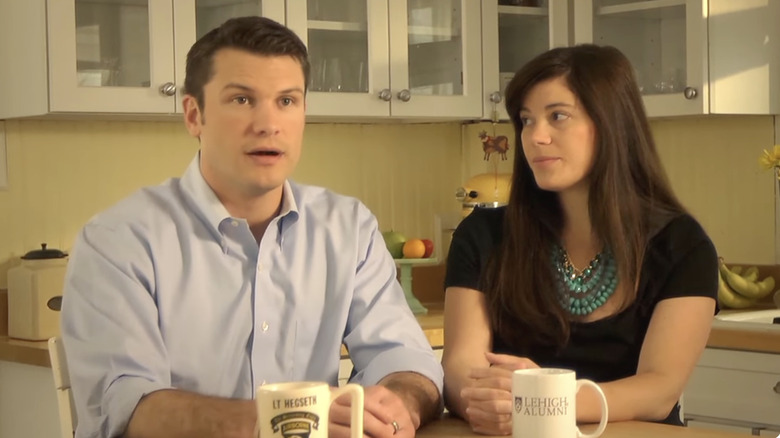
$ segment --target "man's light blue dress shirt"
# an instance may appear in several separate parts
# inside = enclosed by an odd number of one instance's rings
[[[392,372],[413,371],[430,378],[442,391],[443,371],[407,304],[396,278],[396,267],[385,246],[374,216],[360,201],[319,188],[285,182],[280,214],[272,220],[258,246],[245,220],[231,217],[202,177],[197,155],[182,178],[172,179],[158,186],[143,189],[90,220],[79,234],[70,257],[63,301],[62,331],[78,419],[77,437],[116,436],[122,433],[140,397],[158,389],[175,388],[218,397],[253,399],[255,387],[264,383],[303,380],[325,381],[336,386],[341,344],[346,344],[357,373],[351,381],[370,386]]]

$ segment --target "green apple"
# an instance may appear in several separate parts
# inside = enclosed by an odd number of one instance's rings
[[[399,259],[403,257],[403,246],[406,241],[406,236],[392,230],[381,233],[382,235],[388,250],[394,259]]]

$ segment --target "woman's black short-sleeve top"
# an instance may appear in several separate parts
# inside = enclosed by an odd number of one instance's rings
[[[718,284],[717,254],[711,241],[697,221],[689,215],[683,214],[667,220],[649,240],[640,274],[637,300],[622,312],[594,322],[572,322],[569,342],[561,348],[540,346],[521,351],[511,348],[493,333],[493,352],[529,357],[542,367],[560,367],[576,370],[578,378],[585,378],[600,382],[607,382],[635,375],[641,348],[655,305],[662,300],[676,297],[701,296],[716,299]],[[480,278],[488,259],[501,241],[505,208],[491,209],[476,209],[462,221],[454,233],[447,261],[445,287],[461,287],[479,290]]]

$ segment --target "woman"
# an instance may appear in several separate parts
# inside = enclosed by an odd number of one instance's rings
[[[511,370],[532,367],[562,367],[576,370],[578,377],[598,381],[609,402],[609,421],[644,420],[680,424],[678,402],[687,380],[705,346],[716,305],[717,283],[717,257],[712,242],[674,196],[661,167],[630,62],[616,48],[583,45],[554,49],[538,56],[518,71],[506,89],[507,106],[522,153],[516,153],[510,201],[503,209],[473,211],[456,229],[447,261],[444,344],[445,398],[448,409],[468,420],[475,433],[511,434]],[[600,414],[595,392],[584,387],[577,396],[577,420],[585,422],[598,421]]]

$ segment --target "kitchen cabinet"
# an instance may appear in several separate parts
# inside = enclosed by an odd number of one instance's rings
[[[0,360],[0,417],[0,437],[60,437],[59,412],[56,393],[51,369],[46,367],[30,365]]]
[[[780,29],[776,24],[780,18],[780,0],[748,0],[736,2],[731,0],[579,0],[574,2],[574,43],[591,43],[615,46],[625,53],[634,66],[647,111],[649,116],[671,116],[701,114],[780,114]]]
[[[312,65],[311,84],[307,98],[307,114],[311,116],[469,119],[482,117],[481,92],[480,3],[470,0],[306,0],[287,0],[286,22],[307,44]]]
[[[0,73],[0,118],[81,113],[116,113],[167,114],[181,112],[180,97],[187,51],[197,38],[229,17],[252,14],[265,15],[280,21],[284,19],[284,0],[28,0],[0,2],[0,56],[8,64]]]
[[[758,433],[762,431],[774,431],[775,435],[780,434],[780,368],[780,354],[761,353],[711,348],[706,348],[692,374],[684,392],[684,417],[692,426],[701,425],[713,427],[734,427]]]
[[[569,42],[568,6],[566,0],[552,0],[536,2],[536,6],[499,5],[499,0],[482,0],[482,33],[483,119],[495,119],[508,120],[505,105],[504,90],[516,71],[535,56],[554,47],[567,46]]]

